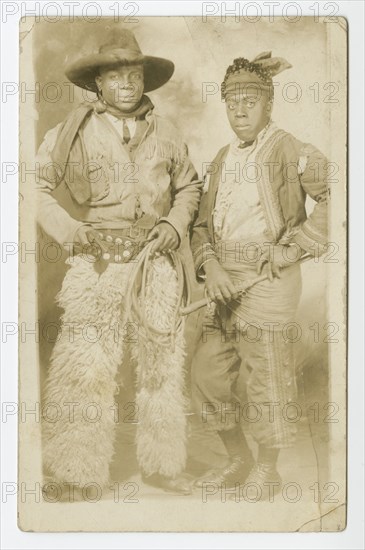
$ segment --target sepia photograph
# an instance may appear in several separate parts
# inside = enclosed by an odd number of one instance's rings
[[[19,22],[20,59],[19,66],[19,457],[18,524],[21,531],[91,531],[336,532],[345,530],[347,521],[347,65],[348,26],[345,17],[294,16],[284,12],[272,18],[241,14],[223,16],[209,3],[199,16],[141,16],[132,1],[123,16],[71,15],[27,17]]]

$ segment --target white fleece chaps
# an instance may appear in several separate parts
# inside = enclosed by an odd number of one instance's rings
[[[123,378],[124,326],[124,312],[126,288],[133,264],[110,264],[100,276],[92,263],[79,255],[66,261],[70,266],[56,301],[63,310],[60,336],[53,349],[43,401],[47,406],[47,417],[43,424],[43,455],[45,468],[54,481],[80,484],[97,483],[103,487],[109,483],[109,467],[114,454],[115,422],[114,396],[118,391],[117,378]],[[131,351],[137,365],[136,407],[138,414],[136,442],[138,464],[147,475],[154,473],[174,477],[184,469],[186,460],[186,398],[184,394],[184,369],[185,347],[182,325],[176,335],[174,348],[163,346],[146,338],[141,328]],[[145,305],[146,315],[153,326],[170,329],[176,304],[178,282],[175,270],[166,257],[162,256],[151,261],[148,275]],[[123,461],[122,455],[117,460]]]

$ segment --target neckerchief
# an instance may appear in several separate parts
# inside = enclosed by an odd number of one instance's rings
[[[133,118],[140,119],[144,119],[146,113],[153,109],[154,105],[148,96],[143,95],[139,103],[132,111],[124,112],[115,107],[105,103],[102,101],[103,105],[105,106],[105,110],[112,115],[119,119]]]

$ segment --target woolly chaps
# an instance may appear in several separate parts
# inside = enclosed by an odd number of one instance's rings
[[[110,264],[100,275],[91,263],[79,255],[66,261],[70,266],[57,299],[59,305],[63,310],[61,331],[52,353],[44,398],[47,414],[43,424],[43,456],[45,468],[54,481],[80,484],[97,483],[104,488],[109,482],[109,467],[114,454],[115,424],[114,396],[118,392],[117,375],[123,367],[123,354],[125,346],[120,328],[125,325],[126,290],[133,264]],[[173,346],[163,344],[156,339],[149,339],[141,327],[131,351],[137,365],[136,408],[138,412],[138,420],[136,440],[138,461],[141,468],[147,475],[154,473],[174,477],[184,469],[186,458],[186,398],[184,394],[184,370],[185,348],[182,324],[175,335]],[[166,257],[162,256],[151,261],[148,274],[144,307],[147,320],[156,328],[167,329],[171,327],[176,306],[178,280],[176,272]]]

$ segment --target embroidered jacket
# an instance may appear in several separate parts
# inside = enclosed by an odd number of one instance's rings
[[[125,147],[121,137],[105,114],[96,113],[90,104],[82,104],[60,124],[47,133],[38,153],[37,160],[38,221],[45,232],[61,244],[72,242],[79,226],[87,224],[95,228],[117,229],[130,226],[140,217],[151,227],[159,221],[166,221],[174,227],[182,240],[197,211],[201,193],[201,183],[189,158],[187,147],[180,139],[174,126],[163,118],[149,111],[143,121],[138,121],[135,138],[139,141],[131,148]],[[65,189],[69,204],[67,208],[62,207],[54,192],[60,184]]]
[[[274,127],[256,148],[255,154],[251,160],[257,166],[257,186],[260,203],[263,209],[266,225],[267,242],[283,244],[297,243],[303,249],[315,255],[323,253],[327,242],[327,202],[328,192],[326,179],[328,168],[328,161],[320,151],[310,144],[303,143],[285,131]],[[230,144],[220,150],[209,168],[209,186],[203,195],[197,220],[194,225],[191,243],[195,267],[198,274],[203,263],[215,254],[214,247],[218,239],[214,232],[213,217],[218,188]],[[307,217],[305,206],[306,194],[316,202],[313,212]]]

